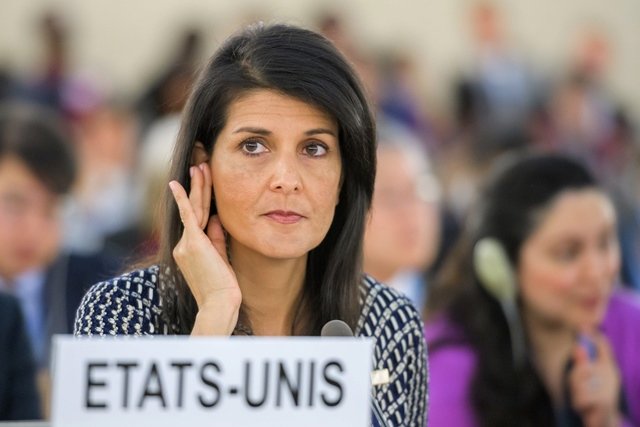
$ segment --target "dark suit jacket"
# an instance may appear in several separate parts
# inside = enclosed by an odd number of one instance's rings
[[[26,332],[22,313],[18,302],[13,296],[0,292],[0,420],[31,420],[40,418],[40,404],[36,384],[36,368],[28,338]]]
[[[72,334],[76,311],[84,294],[94,284],[112,277],[117,274],[120,267],[116,258],[104,253],[90,255],[66,254],[59,256],[55,263],[48,269],[42,296],[48,340],[45,350],[45,360],[40,362],[42,368],[48,368],[48,362],[51,356],[51,337],[56,334]]]

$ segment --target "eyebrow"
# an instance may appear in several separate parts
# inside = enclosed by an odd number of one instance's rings
[[[266,129],[257,127],[241,127],[232,132],[235,134],[244,132],[267,136],[272,134],[272,132]],[[325,128],[316,128],[305,131],[305,136],[311,136],[319,134],[327,134],[336,137],[335,132],[329,129]]]

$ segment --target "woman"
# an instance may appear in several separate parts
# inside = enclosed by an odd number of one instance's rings
[[[640,350],[640,303],[636,295],[625,294],[615,286],[620,264],[614,207],[584,167],[571,159],[550,155],[526,157],[504,166],[489,184],[473,223],[445,268],[440,282],[431,295],[426,334],[430,349],[431,396],[430,407],[430,425],[483,426],[601,426],[640,425],[640,365],[636,356]],[[517,316],[510,316],[493,295],[486,270],[494,273],[510,269],[513,280],[502,287],[515,286]],[[477,249],[491,238],[505,253],[505,265],[479,266]],[[518,364],[519,343],[527,350]],[[508,299],[509,289],[501,294]]]
[[[170,187],[175,201],[169,200],[161,250],[155,265],[94,286],[85,297],[77,313],[76,334],[317,335],[328,320],[342,319],[360,336],[376,337],[375,367],[391,371],[391,383],[375,389],[375,396],[390,425],[425,425],[426,363],[420,317],[409,301],[360,273],[364,224],[372,196],[375,172],[375,132],[373,120],[359,81],[343,58],[326,39],[310,31],[282,25],[252,27],[228,40],[215,54],[198,79],[186,108],[172,164]],[[383,345],[379,336],[393,337]]]

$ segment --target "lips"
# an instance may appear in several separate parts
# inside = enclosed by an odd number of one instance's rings
[[[594,310],[598,308],[601,304],[602,300],[602,298],[598,297],[586,297],[588,298],[583,298],[581,299],[581,303],[584,308],[588,310]]]
[[[274,221],[281,224],[294,224],[300,221],[306,217],[296,212],[291,211],[275,210],[276,211],[271,211],[265,214],[265,216]]]

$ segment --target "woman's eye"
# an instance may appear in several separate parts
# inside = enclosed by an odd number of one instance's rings
[[[247,140],[242,143],[242,151],[247,154],[252,155],[257,155],[267,151],[266,147],[260,142],[255,140]]]
[[[327,152],[327,148],[325,145],[318,143],[312,143],[308,145],[304,149],[306,153],[307,154],[312,157],[319,157],[324,156]]]
[[[577,247],[564,247],[566,248],[561,248],[557,250],[555,254],[557,258],[561,261],[566,262],[572,261],[573,260],[578,256],[579,250]]]

